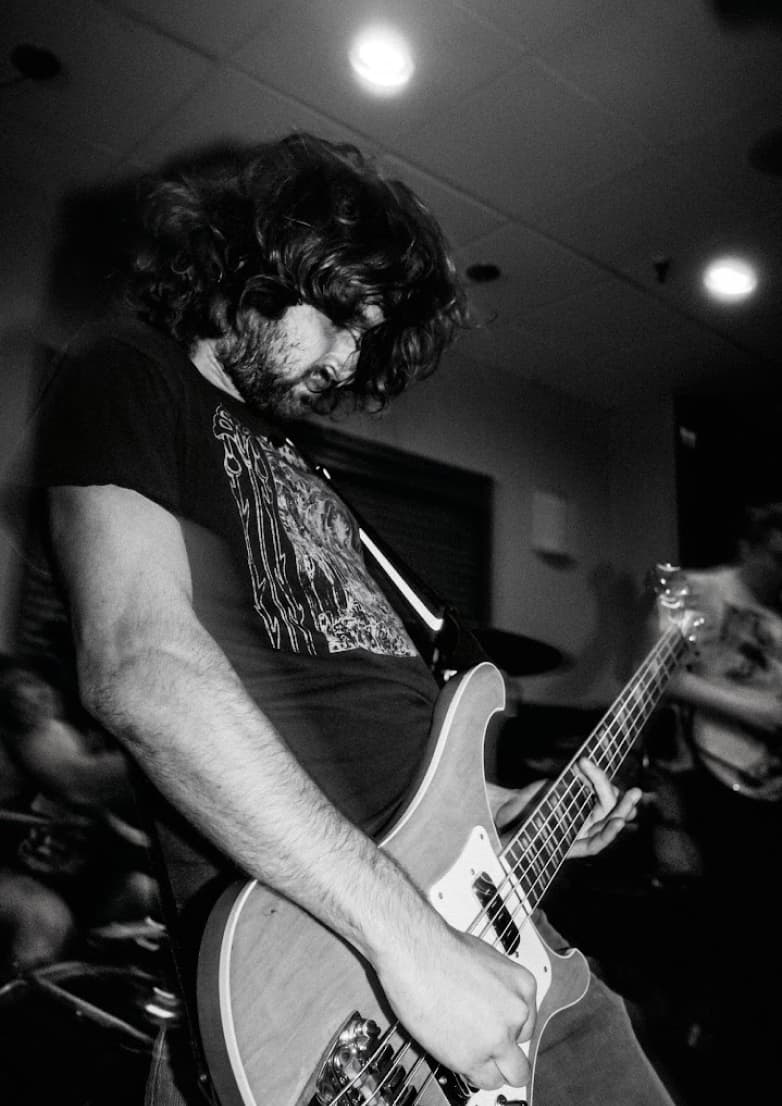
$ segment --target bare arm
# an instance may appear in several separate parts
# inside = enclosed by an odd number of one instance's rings
[[[679,671],[669,683],[668,694],[673,698],[686,703],[696,709],[752,729],[769,737],[782,734],[782,695],[763,689],[747,687],[727,681],[719,682],[692,671]]]
[[[44,721],[17,743],[17,757],[37,786],[51,796],[65,802],[87,807],[124,807],[129,805],[130,795],[127,764],[124,754],[117,749],[94,751],[87,750],[83,736],[66,722],[54,717]]]
[[[250,875],[262,880],[304,907],[353,944],[375,967],[388,997],[407,1029],[440,1060],[487,1088],[527,1082],[528,1065],[516,1041],[530,1036],[534,1022],[534,983],[528,973],[478,941],[451,930],[428,905],[394,862],[333,808],[294,759],[268,719],[249,698],[224,655],[194,616],[187,556],[179,524],[171,514],[136,493],[116,487],[56,488],[51,493],[52,538],[70,598],[83,699],[94,715],[129,748],[158,788],[208,837]]]

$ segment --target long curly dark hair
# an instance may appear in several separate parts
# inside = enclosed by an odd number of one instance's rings
[[[305,133],[294,133],[274,142],[150,181],[142,189],[140,209],[141,234],[135,250],[127,296],[139,315],[190,349],[196,340],[218,337],[235,326],[239,314],[254,310],[267,319],[278,319],[289,306],[304,302],[318,309],[339,326],[358,325],[367,303],[381,307],[384,321],[364,333],[356,374],[349,388],[357,406],[382,407],[415,380],[427,377],[437,366],[443,351],[466,320],[465,297],[441,230],[429,211],[403,182],[383,178],[354,146],[334,144]]]

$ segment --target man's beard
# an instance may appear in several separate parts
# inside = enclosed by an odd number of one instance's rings
[[[299,388],[300,378],[286,377],[286,360],[288,353],[274,320],[269,320],[255,314],[248,314],[238,318],[236,328],[216,342],[214,349],[217,359],[248,407],[259,413],[284,421],[299,418],[310,412],[325,414],[333,410],[337,398],[336,387],[331,383],[316,391]],[[318,374],[313,366],[313,381]]]

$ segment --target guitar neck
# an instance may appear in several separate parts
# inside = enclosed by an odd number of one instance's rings
[[[537,906],[560,867],[594,804],[594,793],[577,768],[578,761],[585,756],[612,778],[625,759],[658,702],[670,677],[687,649],[687,641],[678,627],[673,625],[658,641],[634,676],[560,774],[549,786],[533,811],[503,850],[503,856],[513,871],[532,908]]]

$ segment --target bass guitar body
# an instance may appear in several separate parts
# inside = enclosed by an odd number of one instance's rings
[[[304,911],[260,883],[252,882],[230,889],[212,912],[204,938],[199,969],[199,1018],[204,1047],[221,1106],[492,1106],[532,1101],[532,1086],[479,1092],[429,1059],[396,1021],[369,966],[348,945]],[[483,739],[490,717],[504,705],[503,678],[491,664],[482,664],[448,683],[439,698],[431,744],[423,773],[404,812],[382,842],[441,914],[458,930],[476,932],[533,972],[537,980],[538,1016],[534,1035],[526,1049],[534,1067],[540,1037],[551,1016],[581,999],[590,980],[586,961],[576,949],[560,956],[546,946],[530,919],[531,908],[502,856],[486,798],[483,770]]]

